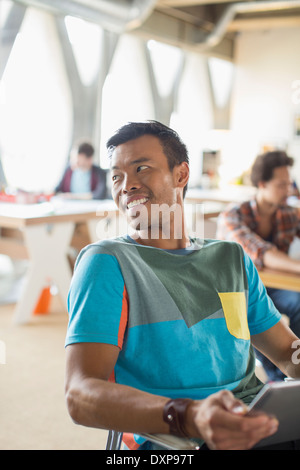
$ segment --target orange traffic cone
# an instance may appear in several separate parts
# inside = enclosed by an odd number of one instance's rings
[[[49,309],[51,301],[51,287],[47,287],[42,290],[42,291],[39,299],[36,305],[34,310],[34,314],[45,314],[49,313]]]

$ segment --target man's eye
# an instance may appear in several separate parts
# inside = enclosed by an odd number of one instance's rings
[[[137,168],[137,172],[141,171],[142,170],[146,169],[149,167],[146,165],[141,165]]]
[[[119,176],[117,175],[113,175],[112,178],[113,183],[114,182],[118,180],[119,178]]]

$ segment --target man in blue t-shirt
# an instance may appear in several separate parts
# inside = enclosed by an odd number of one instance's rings
[[[157,122],[129,123],[122,127],[107,143],[111,159],[112,193],[119,210],[126,215],[130,230],[127,236],[101,241],[85,248],[78,257],[68,300],[70,318],[66,342],[67,361],[66,390],[68,408],[73,420],[83,425],[132,433],[169,433],[197,439],[205,449],[249,449],[262,439],[276,432],[278,425],[276,420],[265,415],[250,418],[245,415],[247,405],[263,386],[255,374],[255,358],[252,345],[266,354],[290,377],[300,377],[300,367],[292,362],[292,344],[299,339],[283,324],[279,314],[270,300],[251,260],[237,243],[189,238],[184,217],[184,198],[189,176],[187,149],[174,131]],[[142,442],[128,439],[128,448],[138,448]]]

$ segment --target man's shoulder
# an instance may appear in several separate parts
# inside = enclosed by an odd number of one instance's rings
[[[129,244],[124,237],[116,237],[114,238],[104,239],[88,245],[83,248],[80,252],[76,260],[75,269],[77,269],[78,265],[84,260],[88,262],[89,266],[97,266],[100,260],[102,264],[106,262],[111,264],[111,262],[117,266],[119,263],[119,254],[126,252],[125,245]]]
[[[204,239],[202,243],[203,248],[207,250],[212,250],[212,251],[228,253],[233,253],[244,254],[244,250],[240,244],[234,241],[229,240],[213,239]]]
[[[205,238],[202,240],[203,246],[204,247],[209,248],[215,246],[219,247],[220,248],[227,248],[230,246],[240,246],[240,244],[234,241],[229,240],[229,241],[216,238],[210,239],[212,238]]]
[[[120,250],[124,249],[124,245],[128,245],[129,243],[126,239],[126,237],[121,236],[119,237],[115,237],[106,239],[102,239],[98,241],[88,245],[87,246],[83,248],[82,253],[86,253],[90,255],[102,253],[113,254]]]
[[[199,251],[199,259],[195,260],[199,265],[201,270],[207,272],[207,274],[216,278],[223,277],[225,272],[228,279],[239,279],[245,281],[246,264],[245,261],[245,253],[241,245],[235,241],[214,239],[204,239],[202,254],[200,249]]]
[[[275,215],[277,222],[278,227],[279,227],[284,230],[290,230],[291,228],[299,230],[300,222],[299,208],[291,206],[287,204],[283,205],[278,208]]]
[[[227,207],[228,210],[242,211],[242,212],[251,210],[252,207],[254,203],[254,200],[246,200],[244,201],[238,201],[230,203]]]
[[[252,216],[253,212],[255,209],[255,201],[251,200],[245,200],[247,201],[243,201],[237,202],[239,201],[229,203],[222,211],[219,216],[219,220],[223,220],[232,218],[238,216],[238,217],[243,216],[241,217],[248,216]]]
[[[72,174],[73,172],[72,168],[70,164],[69,164],[65,167],[64,171],[64,175],[68,174]]]
[[[280,212],[284,214],[292,215],[297,217],[298,219],[299,217],[299,209],[296,207],[286,204],[287,205],[280,206],[278,210]]]

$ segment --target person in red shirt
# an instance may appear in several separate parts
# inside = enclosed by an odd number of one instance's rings
[[[60,182],[55,189],[55,193],[62,193],[65,197],[73,199],[105,199],[107,195],[106,171],[93,163],[94,148],[89,142],[83,142],[72,152],[70,162],[65,170]]]

